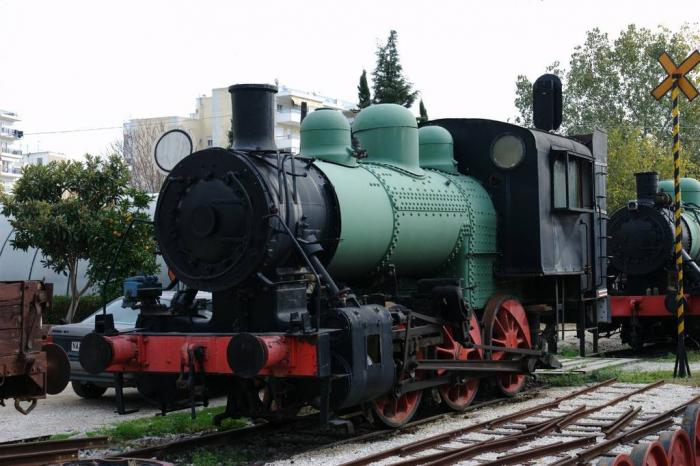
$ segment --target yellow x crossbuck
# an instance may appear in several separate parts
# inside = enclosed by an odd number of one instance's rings
[[[685,95],[690,102],[697,97],[699,93],[692,83],[687,79],[686,74],[692,70],[700,61],[700,52],[696,49],[692,54],[685,59],[678,67],[671,57],[664,51],[659,58],[660,63],[668,75],[657,87],[652,90],[652,95],[659,101],[668,91],[672,89],[674,78],[678,83],[678,87]]]

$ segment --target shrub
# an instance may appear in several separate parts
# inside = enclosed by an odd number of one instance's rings
[[[70,302],[70,297],[58,295],[53,297],[53,304],[52,308],[49,312],[45,312],[42,318],[44,324],[50,324],[55,325],[61,323],[61,319],[65,319]],[[102,306],[102,298],[98,295],[88,295],[81,298],[73,321],[78,323]],[[114,298],[109,298],[108,301]]]

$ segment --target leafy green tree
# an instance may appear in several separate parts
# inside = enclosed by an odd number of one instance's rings
[[[645,135],[642,130],[625,127],[612,128],[608,133],[608,177],[607,186],[608,210],[613,211],[626,205],[627,201],[635,199],[636,195],[634,173],[650,171],[655,171],[659,173],[661,179],[671,179],[673,175],[673,160],[662,144],[661,145],[653,135]],[[682,168],[684,176],[695,177],[700,176],[700,166],[692,160],[684,160]]]
[[[420,114],[419,118],[419,122],[423,123],[428,121],[429,119],[427,111],[425,107],[422,98],[419,103],[419,114]]]
[[[71,322],[82,295],[92,287],[101,287],[107,279],[115,254],[130,223],[135,219],[145,221],[150,219],[146,212],[150,199],[146,193],[129,185],[129,170],[120,157],[114,155],[106,159],[87,156],[87,161],[52,162],[45,165],[30,165],[24,168],[23,175],[17,182],[12,193],[0,194],[2,213],[10,218],[10,223],[16,231],[11,243],[14,247],[25,251],[30,248],[40,248],[43,254],[42,263],[56,272],[68,275],[71,302],[65,320]],[[154,252],[155,248],[150,226],[142,223],[135,223],[117,259],[111,282],[110,294],[120,287],[120,279],[135,273],[154,273],[157,269]],[[78,287],[78,265],[80,260],[89,261],[86,272],[87,282],[82,288]]]
[[[657,60],[662,51],[666,51],[677,61],[683,60],[700,40],[700,30],[695,26],[686,25],[675,32],[660,27],[655,30],[628,25],[614,41],[597,28],[587,32],[585,42],[575,48],[565,70],[557,60],[544,71],[559,75],[563,84],[563,115],[562,132],[568,134],[588,133],[595,127],[606,129],[608,133],[609,166],[608,173],[608,204],[611,211],[624,205],[626,201],[635,197],[634,172],[656,170],[665,178],[672,177],[670,97],[657,102],[649,93],[663,77],[664,73]],[[683,176],[697,177],[700,173],[700,105],[681,103],[681,140],[683,151]],[[532,126],[532,83],[527,76],[519,75],[516,81],[515,105],[519,113],[514,122],[526,126]]]
[[[363,69],[359,82],[358,88],[358,108],[362,109],[370,106],[372,102],[366,74],[366,70]]]
[[[408,108],[411,107],[418,95],[418,91],[413,90],[413,85],[406,78],[403,74],[403,69],[400,63],[397,45],[397,32],[391,29],[387,42],[384,46],[378,46],[376,54],[377,58],[376,66],[373,72],[373,90],[374,92],[373,103],[393,103],[402,105]]]
[[[695,26],[686,25],[676,32],[660,27],[655,30],[630,25],[613,41],[606,34],[595,28],[587,33],[585,42],[575,48],[570,58],[568,70],[563,69],[557,61],[545,70],[559,75],[564,85],[564,109],[563,128],[566,133],[590,132],[594,127],[609,129],[623,127],[638,129],[644,134],[654,134],[660,142],[668,139],[671,123],[669,97],[657,102],[649,93],[662,78],[664,73],[657,60],[662,51],[666,51],[678,61],[683,60],[700,40],[700,30]],[[516,92],[515,105],[519,113],[516,122],[523,125],[532,125],[532,83],[527,76],[519,75],[516,81]],[[688,130],[685,143],[697,159],[698,154],[700,130],[700,105],[682,105],[682,125]]]

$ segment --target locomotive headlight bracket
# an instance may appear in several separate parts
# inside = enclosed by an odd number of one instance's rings
[[[522,138],[511,133],[505,133],[498,136],[492,143],[490,153],[491,159],[496,166],[501,169],[508,170],[513,169],[520,165],[524,159],[525,153],[525,144]]]

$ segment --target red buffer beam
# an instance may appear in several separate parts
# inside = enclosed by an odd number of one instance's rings
[[[222,335],[173,334],[163,335],[127,334],[108,336],[92,333],[82,340],[80,351],[80,363],[90,373],[115,372],[180,373],[187,370],[193,365],[195,370],[213,374],[233,374],[248,377],[263,375],[279,377],[292,376],[319,376],[318,340],[317,335],[292,336],[288,335],[254,335],[246,333]]]
[[[675,309],[672,313],[666,309],[666,295],[643,295],[639,296],[610,296],[610,300],[612,317],[632,317],[635,312],[637,317],[675,317]],[[700,297],[688,295],[686,295],[686,308],[685,313],[690,316],[700,316]],[[673,302],[675,304],[675,296]]]

